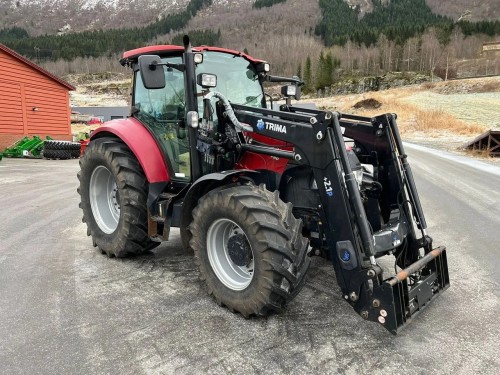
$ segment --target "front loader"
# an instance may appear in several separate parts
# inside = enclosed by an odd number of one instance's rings
[[[217,303],[247,317],[281,311],[299,292],[304,284],[311,256],[323,256],[332,262],[343,297],[363,319],[377,322],[394,334],[448,287],[449,281],[445,247],[433,247],[410,167],[398,129],[395,114],[364,117],[292,106],[290,98],[299,98],[301,82],[298,77],[289,78],[270,75],[268,63],[239,52],[215,47],[192,48],[186,36],[183,46],[159,45],[127,51],[120,62],[133,70],[134,80],[130,118],[107,122],[94,132],[80,164],[80,192],[83,217],[94,245],[109,256],[121,257],[145,252],[168,240],[172,226],[179,228],[185,251],[193,251],[201,276]],[[262,88],[265,82],[283,82],[282,94],[288,99],[277,111],[272,109],[275,104]],[[381,266],[391,259],[395,270]]]

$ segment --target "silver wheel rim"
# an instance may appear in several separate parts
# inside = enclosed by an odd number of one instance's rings
[[[109,234],[113,233],[117,228],[120,216],[120,208],[118,196],[118,190],[115,179],[110,171],[105,166],[98,166],[93,170],[90,181],[89,194],[91,207],[95,221],[99,227],[104,233]]]
[[[237,266],[231,259],[228,250],[228,242],[231,237],[237,234],[243,234],[248,242],[246,234],[237,224],[230,220],[226,219],[219,219],[210,226],[207,233],[207,251],[210,264],[214,272],[218,278],[224,285],[232,290],[239,291],[246,289],[253,279],[254,270],[253,249],[252,252],[252,261],[246,266]]]

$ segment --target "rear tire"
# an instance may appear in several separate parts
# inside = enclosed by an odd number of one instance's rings
[[[149,239],[147,225],[148,213],[147,208],[148,182],[142,169],[135,156],[125,144],[116,139],[108,138],[102,138],[90,142],[84,155],[80,160],[80,171],[78,175],[80,182],[78,192],[81,196],[80,207],[83,211],[83,220],[87,225],[87,234],[92,237],[94,245],[109,256],[122,257],[133,254],[140,254],[160,244]]]
[[[307,255],[308,242],[301,234],[302,222],[292,215],[292,205],[281,201],[277,192],[269,192],[264,186],[240,185],[214,190],[202,197],[193,212],[193,220],[189,228],[192,235],[190,244],[194,251],[195,259],[200,271],[200,276],[206,283],[209,294],[214,296],[218,304],[227,306],[231,311],[240,313],[244,316],[257,315],[265,316],[274,311],[281,311],[298,293],[304,284],[306,272],[311,261]]]

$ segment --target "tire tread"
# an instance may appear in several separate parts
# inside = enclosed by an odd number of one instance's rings
[[[143,253],[159,245],[159,243],[153,241],[148,237],[147,222],[147,197],[148,193],[147,186],[147,180],[141,167],[131,150],[123,143],[116,139],[102,138],[89,143],[84,155],[80,160],[81,171],[77,174],[81,184],[77,192],[81,195],[83,216],[82,221],[86,223],[88,228],[87,234],[92,237],[95,244],[100,250],[109,256],[121,258],[130,255],[135,255]],[[87,191],[82,176],[82,171],[87,169],[87,165],[95,157],[104,159],[117,171],[116,176],[118,177],[117,184],[120,194],[122,210],[128,210],[128,214],[121,214],[120,219],[118,237],[112,241],[104,236],[93,219],[88,220],[92,213],[89,202],[85,201],[89,198],[81,192]]]
[[[264,185],[257,186],[251,185],[238,185],[214,190],[200,198],[198,204],[193,211],[193,220],[189,228],[191,235],[190,246],[194,249],[195,260],[200,271],[200,278],[206,282],[209,295],[213,295],[218,304],[224,305],[232,311],[239,312],[246,318],[252,315],[265,316],[272,312],[282,311],[285,307],[299,292],[305,282],[305,278],[311,259],[307,256],[308,242],[301,234],[302,222],[293,216],[291,204],[284,203],[279,197],[279,192],[269,192]],[[258,240],[250,244],[255,251],[259,251],[262,255],[261,271],[267,273],[258,280],[253,280],[256,289],[251,298],[243,301],[231,300],[228,296],[227,292],[210,269],[210,264],[205,260],[206,244],[204,231],[209,227],[205,219],[215,207],[238,211],[249,229],[247,234]]]

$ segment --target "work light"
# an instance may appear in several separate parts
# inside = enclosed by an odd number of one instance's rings
[[[204,88],[216,87],[217,85],[217,76],[213,74],[204,73],[200,73],[197,77],[197,84],[203,87]]]
[[[297,92],[297,86],[295,85],[285,85],[287,86],[283,86],[281,92],[283,96],[290,97],[295,96]]]
[[[203,61],[203,54],[199,53],[195,53],[197,54],[194,54],[194,62],[197,64],[201,64]]]

